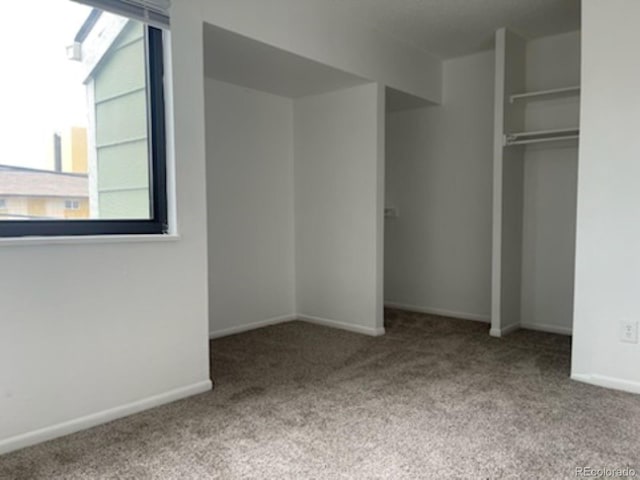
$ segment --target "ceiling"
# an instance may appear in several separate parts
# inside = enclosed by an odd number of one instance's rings
[[[580,0],[330,0],[339,13],[372,25],[381,32],[413,45],[444,59],[469,54],[493,47],[493,35],[497,29],[506,26],[529,39],[577,30],[580,26]]]
[[[210,78],[289,98],[296,98],[323,93],[366,83],[365,79],[294,54],[209,24],[204,25],[204,59],[205,75]]]
[[[433,103],[419,97],[394,89],[390,87],[386,87],[386,96],[385,107],[387,112],[393,112],[423,107],[433,105]]]
[[[298,98],[310,95],[325,93],[369,82],[362,78],[274,47],[224,29],[205,23],[204,28],[204,64],[206,77],[288,98]],[[429,105],[427,100],[387,87],[386,104],[387,111],[397,111]]]
[[[492,48],[495,31],[499,28],[506,26],[529,39],[577,30],[580,26],[580,0],[307,0],[334,9],[334,13],[350,21],[368,24],[380,32],[442,58],[451,58]],[[362,78],[206,23],[204,30],[205,56],[205,76],[290,98],[296,98],[345,88],[368,82]],[[415,107],[421,100],[398,91],[388,90],[388,109],[392,111]]]

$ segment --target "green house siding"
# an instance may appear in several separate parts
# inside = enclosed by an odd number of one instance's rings
[[[93,75],[95,104],[95,133],[97,153],[97,176],[99,217],[105,219],[148,219],[150,214],[149,189],[149,177],[145,56],[144,30],[142,24],[131,21],[127,25],[106,54]]]
[[[101,167],[98,179],[98,186],[99,190],[114,190],[120,188],[147,188],[148,182],[148,166],[146,161],[147,151],[147,145],[146,140],[143,140],[104,147],[100,148]]]
[[[104,191],[100,192],[100,211],[102,218],[111,219],[149,218],[149,195],[148,188],[134,190]]]
[[[147,136],[146,104],[145,91],[141,91],[96,104],[96,122],[97,126],[96,137],[98,147],[108,146],[121,142],[144,138]]]

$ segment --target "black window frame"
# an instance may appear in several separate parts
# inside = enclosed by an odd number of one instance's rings
[[[150,219],[127,219],[109,220],[105,219],[53,220],[0,220],[0,237],[24,237],[35,236],[42,237],[75,236],[138,235],[168,234],[167,177],[166,171],[167,165],[166,130],[164,88],[164,65],[163,30],[150,25],[145,25],[147,93],[149,162]]]

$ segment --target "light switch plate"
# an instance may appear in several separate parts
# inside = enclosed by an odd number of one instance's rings
[[[396,218],[399,216],[397,207],[385,207],[384,210],[384,217],[387,218]]]

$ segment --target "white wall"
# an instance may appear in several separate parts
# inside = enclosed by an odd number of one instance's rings
[[[382,143],[384,106],[381,87],[375,83],[324,94],[307,97],[294,101],[294,146],[297,311],[300,317],[371,334],[383,333],[381,288],[382,218],[382,190],[383,168]]]
[[[494,56],[492,51],[478,54],[445,61],[443,65],[444,96],[442,105],[390,113],[387,117],[386,183],[386,206],[398,207],[399,217],[385,220],[385,302],[459,316],[488,320],[490,308],[491,252],[492,162]]]
[[[345,17],[340,9],[326,0],[271,0],[267,2],[263,0],[190,0],[194,3],[201,3],[204,10],[204,20],[208,23],[215,25],[328,65],[424,98],[436,102],[441,100],[441,61],[428,53],[380,32],[356,18]]]
[[[206,78],[207,159],[210,307],[210,329],[213,336],[219,336],[273,321],[293,318],[295,313],[294,260],[293,159],[293,102],[289,99],[240,87]]]
[[[522,246],[522,226],[524,171],[524,151],[520,148],[504,148],[504,134],[510,132],[520,132],[524,130],[524,112],[521,104],[510,105],[509,96],[513,93],[525,91],[525,54],[526,42],[521,36],[507,29],[503,28],[496,32],[495,45],[494,136],[493,189],[493,230],[491,335],[499,337],[517,328],[520,321],[521,312]]]
[[[578,203],[572,377],[581,380],[640,393],[640,345],[620,343],[619,338],[619,321],[623,319],[640,320],[640,222],[640,192],[638,188],[640,148],[640,61],[637,55],[637,46],[640,42],[640,3],[635,0],[584,0],[582,6],[582,74],[581,129],[578,187]]]
[[[0,293],[0,453],[109,420],[160,403],[209,389],[207,295],[207,246],[205,185],[202,32],[198,10],[191,2],[175,1],[173,10],[171,47],[175,71],[181,73],[173,78],[174,113],[169,120],[175,125],[176,187],[180,239],[166,242],[114,243],[93,243],[25,245],[0,244]]]
[[[572,330],[576,208],[578,155],[577,142],[562,142],[527,146],[524,155],[524,181],[521,319],[521,326],[570,334]],[[580,32],[572,32],[566,34],[551,36],[527,42],[526,53],[526,83],[528,91],[550,89],[580,84]],[[527,102],[525,113],[525,129],[530,131],[557,128],[572,128],[579,125],[579,96],[563,97],[547,98]]]
[[[207,78],[206,83],[210,309],[210,331],[214,337],[297,318],[370,334],[382,333],[382,225],[384,126],[382,89],[373,84],[293,100]]]

